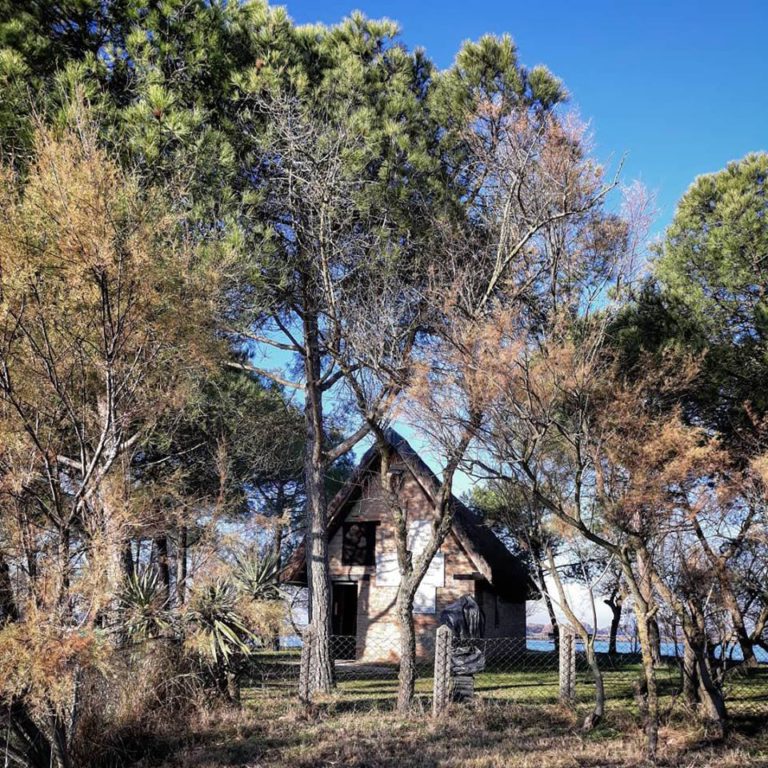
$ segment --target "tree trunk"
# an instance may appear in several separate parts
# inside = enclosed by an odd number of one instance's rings
[[[276,571],[279,577],[282,565],[282,546],[284,529],[281,522],[275,529],[272,545],[272,552],[276,566]],[[281,485],[278,491],[277,509],[282,519],[284,502],[283,489]],[[280,637],[279,634],[272,638],[271,642],[271,646],[274,651],[280,651]]]
[[[628,551],[622,550],[620,563],[625,583],[632,596],[636,627],[641,648],[643,675],[637,691],[640,708],[645,720],[646,744],[646,754],[649,761],[655,763],[658,746],[659,712],[658,689],[655,674],[655,664],[649,625],[654,616],[650,615],[650,603],[645,598],[644,593],[650,586],[650,571],[644,567],[641,576],[643,584],[639,583],[633,570]],[[648,564],[637,558],[644,566]]]
[[[604,603],[609,606],[612,612],[612,616],[610,628],[608,653],[614,656],[617,652],[617,637],[622,615],[623,597],[619,594],[614,592],[609,599],[604,600]]]
[[[401,637],[400,648],[400,665],[398,681],[397,711],[402,714],[409,713],[415,692],[416,670],[416,642],[413,615],[413,608],[414,590],[402,582],[397,601],[397,612],[400,628]]]
[[[6,621],[16,621],[19,616],[13,590],[9,566],[3,555],[0,552],[0,626]]]
[[[727,712],[722,691],[713,679],[706,653],[706,648],[703,644],[694,650],[699,683],[699,695],[701,711],[706,721],[717,728],[720,737],[724,737],[727,727]]]
[[[226,692],[228,701],[233,704],[240,705],[241,701],[241,692],[240,683],[237,674],[231,670],[226,671]]]
[[[658,745],[659,709],[657,683],[655,675],[655,663],[649,627],[649,622],[646,609],[640,606],[636,599],[635,606],[638,633],[641,647],[643,673],[644,677],[641,690],[644,698],[644,707],[647,756],[650,762],[655,762]]]
[[[698,686],[699,710],[706,721],[717,728],[721,737],[725,735],[727,724],[727,712],[722,691],[713,678],[710,667],[707,651],[705,619],[700,607],[695,601],[689,601],[690,620],[685,616],[681,617],[686,638],[686,645],[690,646],[690,650],[694,659]]]
[[[648,628],[652,654],[655,666],[659,666],[661,663],[661,638],[659,625],[656,618],[652,617],[648,623]]]
[[[594,637],[585,643],[585,648],[587,660],[595,683],[595,691],[594,706],[593,710],[584,721],[582,727],[583,731],[589,731],[595,728],[602,720],[604,716],[605,706],[605,694],[604,683],[602,673],[597,662],[597,658],[594,649]]]
[[[18,699],[14,699],[7,709],[10,727],[20,746],[19,750],[23,755],[27,765],[31,768],[50,768],[53,764],[53,756],[49,737],[30,716],[27,707]]]
[[[272,543],[272,555],[275,561],[278,573],[280,572],[282,564],[282,548],[284,536],[285,491],[282,483],[278,486],[275,504],[275,514],[279,516],[279,522],[275,525],[274,536]]]
[[[638,587],[645,605],[650,606],[654,604],[652,575],[653,569],[648,552],[643,548],[638,551],[636,556],[639,579]],[[652,614],[647,617],[647,631],[653,662],[657,667],[661,662],[660,633],[657,618]]]
[[[70,607],[68,597],[69,597],[70,577],[70,557],[71,533],[68,525],[61,525],[59,529],[59,536],[57,544],[57,552],[58,566],[60,570],[59,595],[58,598],[59,605],[67,613]]]
[[[541,552],[537,552],[534,557],[536,565],[536,569],[538,581],[549,617],[552,628],[555,650],[559,648],[559,635],[557,618],[553,603],[546,586],[544,571],[541,558]]]
[[[313,652],[311,683],[312,692],[328,693],[333,686],[333,674],[330,647],[331,623],[331,591],[328,555],[326,509],[322,473],[309,455],[305,463],[305,480],[308,522],[307,533],[307,563],[308,583],[310,594],[310,619],[315,629],[315,642]]]
[[[330,647],[331,625],[331,591],[328,552],[327,511],[324,480],[325,468],[322,393],[320,382],[320,360],[317,319],[310,311],[304,316],[304,335],[306,347],[305,366],[305,420],[306,436],[304,458],[304,469],[306,504],[306,549],[308,585],[310,594],[310,619],[315,629],[315,639],[310,680],[311,692],[329,693],[333,685],[333,667]]]
[[[54,747],[53,752],[55,756],[53,763],[58,768],[72,768],[72,765],[66,727],[59,716],[54,716],[52,720],[52,731],[53,737],[52,742]]]
[[[699,702],[698,693],[699,685],[695,655],[690,645],[686,640],[684,647],[682,667],[683,689],[683,695],[686,703],[694,709],[696,709]]]
[[[170,598],[171,592],[170,573],[168,553],[168,541],[166,533],[154,538],[153,542],[155,553],[155,560],[159,576],[164,588],[166,599]]]
[[[135,566],[134,562],[132,544],[130,540],[127,540],[124,545],[123,550],[123,570],[126,578],[130,578],[134,576],[135,572]]]
[[[187,527],[183,525],[179,528],[176,552],[176,594],[177,604],[182,607],[185,603],[186,595],[187,563],[188,535]]]

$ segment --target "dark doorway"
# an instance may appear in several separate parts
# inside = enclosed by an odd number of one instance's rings
[[[335,640],[336,649],[335,658],[354,659],[355,655],[357,624],[357,584],[333,582],[332,587],[332,635],[337,636],[343,636],[348,639],[341,641]]]

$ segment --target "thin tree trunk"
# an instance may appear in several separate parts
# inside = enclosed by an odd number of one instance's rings
[[[694,709],[696,709],[699,702],[698,693],[699,685],[695,655],[687,639],[684,645],[682,668],[683,688],[683,695],[686,703]]]
[[[275,527],[274,538],[272,544],[272,552],[276,567],[277,574],[280,574],[282,563],[282,546],[284,531],[282,521]],[[284,501],[284,496],[282,484],[278,489],[277,510],[282,520]],[[275,652],[280,650],[280,637],[279,634],[272,638],[271,643],[272,648]]]
[[[274,536],[272,543],[272,554],[275,561],[278,573],[280,572],[282,564],[282,548],[284,536],[285,490],[282,483],[278,485],[275,507],[276,514],[279,516],[279,521],[275,527]]]
[[[416,670],[416,641],[413,614],[413,608],[414,590],[408,585],[403,585],[398,593],[397,610],[401,636],[400,649],[400,664],[398,682],[397,712],[405,715],[410,709],[415,692]]]
[[[698,682],[698,697],[700,704],[699,708],[705,720],[718,728],[721,737],[725,735],[727,727],[727,712],[722,691],[713,678],[707,652],[705,619],[699,605],[693,601],[689,601],[690,621],[685,616],[681,617],[683,621],[683,630],[686,636],[687,643],[690,647],[694,658]]]
[[[68,525],[62,525],[59,530],[58,549],[57,555],[60,572],[59,597],[59,603],[62,607],[66,605],[70,583],[70,554],[71,534]]]
[[[622,550],[619,561],[625,582],[632,596],[638,636],[640,642],[643,673],[643,678],[638,687],[638,700],[645,722],[646,744],[646,755],[650,762],[655,763],[658,746],[659,712],[658,690],[655,672],[655,663],[649,624],[653,617],[650,606],[632,568],[628,550]],[[642,543],[636,540],[635,544],[642,548]],[[644,575],[650,577],[650,573],[646,571]]]
[[[36,768],[49,768],[53,763],[53,756],[49,738],[31,717],[25,705],[18,699],[14,699],[9,706],[8,713],[11,728],[23,746],[24,756],[29,766]]]
[[[123,550],[123,570],[126,578],[130,578],[134,576],[135,572],[132,545],[131,541],[127,540],[124,545]]]
[[[649,606],[653,604],[653,588],[652,565],[648,554],[644,548],[636,553],[637,566],[639,577],[639,582],[638,586],[645,604]],[[658,622],[654,614],[649,614],[647,622],[647,627],[650,647],[654,663],[657,667],[661,662],[660,634]]]
[[[700,704],[700,710],[707,721],[718,727],[721,737],[725,734],[727,727],[727,713],[722,690],[716,683],[712,675],[707,654],[706,631],[705,618],[697,597],[690,598],[683,602],[656,573],[654,579],[657,587],[665,601],[673,610],[681,623],[687,646],[692,654],[698,682],[698,697]],[[690,657],[688,661],[690,667]]]
[[[556,614],[553,603],[546,586],[545,577],[540,550],[534,557],[538,581],[538,585],[542,594],[549,617],[552,628],[555,650],[559,648],[559,640],[558,623]]]
[[[317,317],[307,310],[304,319],[304,337],[306,346],[305,367],[305,421],[306,435],[304,461],[306,508],[306,548],[308,585],[310,594],[310,619],[315,629],[311,681],[311,692],[329,693],[333,685],[333,669],[330,646],[331,626],[331,591],[328,552],[327,513],[324,478],[325,467],[322,394],[320,382],[320,354],[319,350]]]
[[[586,656],[595,684],[595,693],[593,710],[585,719],[582,726],[583,731],[589,731],[595,728],[603,719],[605,710],[605,691],[602,673],[599,667],[594,649],[594,635],[585,645]]]
[[[0,552],[0,626],[6,621],[16,621],[19,616],[13,590],[9,565],[4,557]]]
[[[159,575],[165,591],[166,598],[170,597],[171,592],[170,571],[168,553],[168,541],[166,533],[154,538],[153,542],[155,553],[155,560]]]
[[[641,648],[643,672],[644,677],[641,690],[644,700],[644,707],[647,757],[651,762],[655,762],[658,746],[659,710],[657,683],[655,673],[655,661],[649,629],[649,619],[646,608],[642,606],[635,600],[636,621]]]
[[[54,716],[52,723],[53,743],[55,759],[54,764],[59,768],[72,768],[71,758],[69,752],[69,746],[66,729],[64,724],[59,716]]]
[[[186,595],[187,565],[188,539],[188,533],[186,524],[179,527],[178,535],[178,539],[176,551],[176,594],[177,604],[182,607],[185,603]]]
[[[547,543],[546,552],[550,575],[556,587],[561,609],[572,626],[581,638],[584,645],[588,661],[595,683],[594,705],[593,710],[583,723],[583,730],[591,730],[597,726],[604,716],[605,702],[605,693],[602,673],[599,668],[594,650],[594,634],[591,638],[587,629],[570,607],[555,561],[554,555],[551,546]]]
[[[623,597],[616,591],[607,599],[603,601],[612,610],[612,616],[610,628],[608,653],[614,656],[617,652],[617,637],[622,615]]]
[[[699,690],[700,708],[705,719],[712,725],[716,726],[721,737],[725,735],[728,720],[726,707],[722,691],[713,679],[706,653],[706,648],[703,644],[694,648],[699,684]]]

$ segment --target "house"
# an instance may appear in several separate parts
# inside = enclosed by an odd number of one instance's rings
[[[398,660],[399,633],[395,605],[399,575],[392,515],[380,489],[380,456],[375,446],[366,453],[356,470],[329,506],[329,556],[332,585],[332,634],[348,639],[339,645],[341,657],[369,660]],[[535,597],[526,567],[472,511],[453,496],[453,527],[435,556],[416,595],[414,611],[418,655],[430,654],[441,610],[465,594],[474,595],[485,614],[485,637],[511,637],[524,642],[526,627],[526,598]],[[404,438],[391,429],[388,434],[394,453],[389,470],[399,476],[399,499],[407,516],[409,548],[417,555],[429,537],[435,512],[433,500],[439,487],[439,480]],[[307,585],[304,544],[292,554],[283,572],[283,582]]]

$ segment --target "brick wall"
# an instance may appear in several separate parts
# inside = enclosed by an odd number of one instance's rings
[[[332,581],[356,582],[358,591],[357,644],[357,658],[367,660],[397,660],[399,656],[399,628],[395,614],[396,587],[376,585],[376,566],[348,566],[342,564],[342,543],[343,533],[341,527],[329,542],[329,555]],[[422,656],[431,655],[440,613],[445,607],[465,594],[475,595],[477,581],[455,579],[455,575],[471,575],[476,569],[454,534],[450,533],[441,547],[445,560],[444,582],[436,587],[436,610],[434,614],[414,614],[418,653]],[[391,517],[378,485],[378,477],[370,477],[364,484],[359,497],[344,520],[348,522],[376,521],[376,553],[396,553],[395,535]],[[413,475],[406,471],[401,494],[410,521],[430,519],[435,513],[429,498]],[[492,623],[494,632],[501,631],[525,636],[525,605],[499,602],[499,627],[484,605],[487,625]],[[487,636],[511,636],[507,634],[491,634]]]

